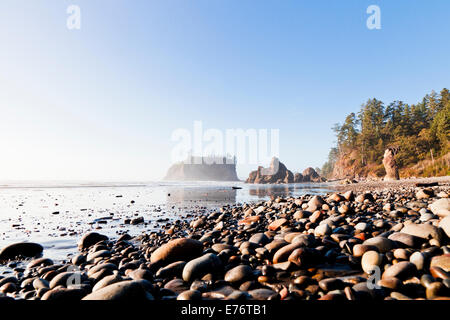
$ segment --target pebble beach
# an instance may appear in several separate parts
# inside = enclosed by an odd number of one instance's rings
[[[347,186],[333,186],[334,191],[283,196],[272,195],[263,199],[194,210],[187,219],[173,219],[154,229],[147,228],[136,235],[132,232],[106,233],[99,229],[77,234],[73,246],[76,252],[63,259],[49,258],[41,243],[29,241],[9,242],[0,250],[0,261],[3,272],[0,276],[0,299],[5,300],[156,300],[354,300],[450,300],[450,178],[437,178],[437,185],[417,187],[418,181],[375,185],[361,183]]]

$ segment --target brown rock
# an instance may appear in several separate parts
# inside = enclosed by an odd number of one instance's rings
[[[192,239],[185,238],[181,238],[170,241],[159,248],[152,253],[150,261],[151,263],[159,266],[163,266],[173,262],[185,260],[190,260],[197,257],[201,255],[203,250],[203,245],[200,241]]]
[[[303,243],[295,242],[297,243],[292,243],[284,246],[277,250],[275,254],[274,253],[273,262],[274,264],[282,262],[287,261],[291,253],[296,249],[301,247]]]
[[[199,279],[206,274],[219,271],[220,266],[221,267],[222,263],[219,257],[213,253],[209,253],[202,256],[192,260],[188,262],[185,266],[183,270],[182,277],[184,281],[189,282],[196,279]]]
[[[41,255],[43,248],[40,244],[29,242],[20,242],[18,243],[11,244],[3,248],[0,252],[0,261],[2,261],[16,258],[17,257],[35,257]]]
[[[397,291],[401,289],[402,285],[402,281],[396,278],[385,278],[378,281],[378,285],[389,289],[392,290]]]
[[[434,201],[429,207],[432,212],[437,215],[441,217],[446,217],[450,215],[450,198],[441,198],[441,199]]]
[[[379,237],[374,237],[364,241],[363,245],[368,245],[377,247],[379,252],[383,253],[389,251],[394,248],[394,243],[393,241],[383,237],[377,236]]]
[[[269,230],[274,231],[278,229],[282,226],[285,225],[288,221],[287,219],[283,218],[279,219],[278,219],[269,224],[268,227]]]
[[[398,149],[394,148],[389,148],[385,150],[385,151],[383,159],[383,164],[385,168],[386,174],[384,178],[385,181],[395,180],[399,180],[399,176],[398,167],[394,158],[395,154],[397,153]]]
[[[247,225],[260,221],[260,216],[250,216],[248,217],[247,217],[243,219],[238,222],[238,225],[246,224]]]
[[[313,212],[322,208],[322,205],[326,203],[322,198],[322,197],[315,195],[317,196],[312,197],[307,204],[308,206],[307,211]]]
[[[349,191],[348,191],[343,195],[346,200],[349,201],[353,201],[355,197],[353,191],[351,190]]]
[[[86,291],[82,289],[71,289],[59,287],[45,292],[40,300],[64,301],[66,302],[71,301],[80,301],[86,293]]]
[[[405,225],[401,232],[425,239],[430,239],[432,238],[438,240],[440,243],[442,240],[444,235],[442,230],[430,224],[420,224],[410,223]]]
[[[364,253],[368,251],[377,251],[378,249],[378,248],[374,246],[359,244],[355,244],[357,245],[354,245],[352,250],[355,257],[359,257],[363,256]]]
[[[153,296],[146,290],[144,283],[148,283],[145,279],[140,281],[123,281],[111,284],[96,291],[84,297],[82,300],[121,300],[132,301],[149,300],[153,300]]]
[[[445,255],[436,256],[432,258],[430,265],[430,267],[437,267],[441,268],[446,272],[450,272],[450,254],[443,254]]]
[[[86,234],[80,239],[79,243],[78,241],[78,246],[80,250],[86,249],[95,244],[101,241],[108,240],[108,237],[95,232],[91,232]]]
[[[449,237],[450,239],[450,216],[448,216],[446,217],[440,221],[439,225],[442,230],[444,231],[448,238]]]
[[[332,194],[328,199],[328,200],[337,202],[344,201],[347,199],[343,196],[336,193]]]
[[[397,278],[401,280],[405,280],[413,276],[417,270],[415,265],[412,263],[405,261],[403,261],[398,263],[391,266],[385,270],[382,276],[383,279],[395,277],[393,278]]]
[[[268,251],[271,255],[272,252],[276,252],[281,248],[289,244],[287,242],[283,240],[274,240],[271,242],[264,246]]]

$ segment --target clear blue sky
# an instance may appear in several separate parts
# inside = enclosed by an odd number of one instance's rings
[[[433,89],[437,91],[450,86],[450,18],[450,0],[425,1],[411,0],[381,1],[348,0],[344,1],[178,0],[132,0],[60,0],[1,0],[0,8],[0,179],[73,179],[156,180],[162,178],[170,163],[170,153],[175,143],[169,139],[176,128],[192,129],[194,120],[202,120],[205,128],[255,128],[280,129],[280,159],[293,171],[323,164],[335,139],[331,127],[351,112],[356,112],[362,103],[373,97],[389,102],[398,99],[413,104]],[[67,7],[73,3],[81,7],[81,30],[66,29]],[[381,30],[368,30],[366,9],[371,3],[381,7]],[[237,172],[244,179],[250,168],[243,166]]]

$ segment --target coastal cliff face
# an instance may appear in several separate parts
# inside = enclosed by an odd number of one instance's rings
[[[169,169],[164,180],[169,181],[239,181],[238,177],[237,177],[235,161],[229,161],[225,158],[221,158],[220,161],[208,161],[204,158],[198,159],[191,158],[190,161],[186,161],[174,164]]]
[[[284,164],[280,162],[277,157],[272,158],[270,166],[266,168],[259,166],[257,170],[251,172],[245,183],[265,184],[290,183],[313,182],[323,182],[327,180],[323,178],[311,167],[304,170],[302,174],[298,173],[293,174]]]
[[[436,157],[434,160],[426,159],[419,161],[411,165],[400,167],[396,158],[398,157],[392,153],[388,148],[385,153],[378,163],[369,163],[362,166],[360,156],[354,153],[344,153],[339,156],[334,164],[332,174],[327,177],[333,180],[349,179],[364,180],[397,180],[400,178],[440,176],[450,175],[450,152],[441,157]]]
[[[331,176],[327,177],[333,180],[350,179],[356,179],[358,180],[362,178],[372,180],[378,180],[382,178],[385,174],[385,170],[383,164],[370,163],[365,165],[361,165],[361,160],[357,152],[350,152],[348,153],[342,153],[337,159],[333,167],[333,170]]]

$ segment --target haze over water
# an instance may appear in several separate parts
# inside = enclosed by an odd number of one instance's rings
[[[77,251],[76,243],[83,234],[91,230],[96,230],[113,238],[127,232],[133,236],[159,229],[161,224],[165,224],[178,219],[186,219],[189,214],[206,212],[223,206],[262,201],[279,196],[290,196],[297,197],[303,194],[323,193],[330,190],[328,184],[251,185],[241,182],[150,182],[126,183],[55,181],[24,182],[0,182],[0,247],[19,241],[33,241],[44,245],[44,256],[55,259],[63,259]],[[145,224],[132,225],[123,223],[126,218],[132,219],[143,216]],[[242,189],[232,189],[233,185]]]

